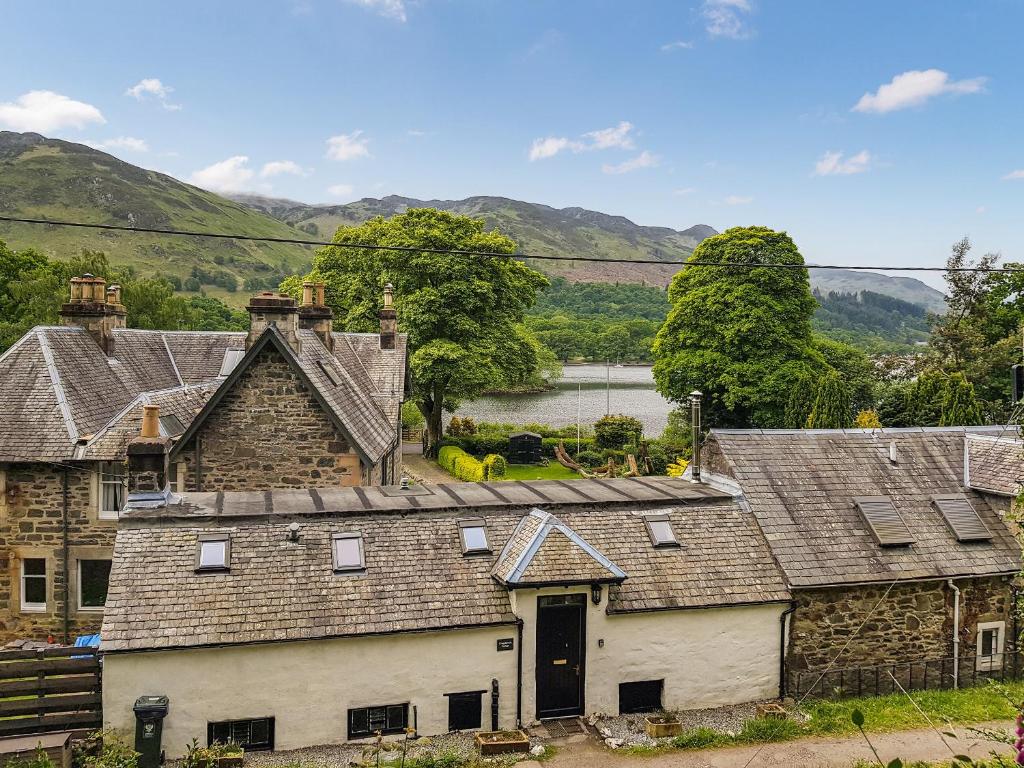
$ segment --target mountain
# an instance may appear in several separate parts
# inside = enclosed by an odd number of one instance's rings
[[[907,277],[897,277],[871,272],[836,269],[811,269],[810,274],[812,289],[826,295],[830,292],[850,294],[869,292],[888,296],[923,307],[930,312],[941,313],[946,310],[946,298],[944,294],[919,280]]]
[[[281,220],[157,172],[139,168],[88,146],[27,133],[0,132],[0,213],[27,217],[156,228],[235,233],[290,238],[307,236]],[[84,248],[105,251],[114,264],[132,264],[143,274],[159,273],[186,279],[197,272],[212,294],[224,295],[233,287],[276,285],[281,275],[296,272],[312,260],[311,250],[298,246],[242,241],[106,231],[0,222],[0,238],[16,249],[34,247],[54,257],[67,257]]]

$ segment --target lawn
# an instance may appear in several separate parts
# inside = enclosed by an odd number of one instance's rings
[[[509,464],[503,480],[541,480],[545,479],[562,480],[576,480],[581,479],[581,475],[555,462],[553,462],[546,466],[536,465],[519,465]]]

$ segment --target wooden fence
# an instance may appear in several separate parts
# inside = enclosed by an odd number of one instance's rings
[[[100,662],[95,648],[69,648],[60,647],[35,650],[0,650],[0,737],[35,734],[61,730],[96,729],[102,726]]]

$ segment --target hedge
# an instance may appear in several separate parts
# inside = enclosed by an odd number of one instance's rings
[[[509,437],[500,435],[479,433],[471,436],[445,436],[441,442],[441,446],[457,446],[471,455],[480,457],[490,454],[495,454],[506,456],[510,452]],[[542,439],[542,454],[548,458],[554,458],[555,450],[559,442],[563,442],[567,451],[571,454],[576,453],[576,442],[575,437],[569,438],[547,437]],[[583,437],[580,441],[580,450],[593,450],[595,446],[595,439],[591,437]]]
[[[439,451],[438,460],[439,464],[452,475],[461,480],[471,482],[480,482],[492,479],[498,479],[504,476],[506,468],[506,463],[504,458],[496,454],[488,454],[483,461],[478,460],[456,445],[445,445]]]

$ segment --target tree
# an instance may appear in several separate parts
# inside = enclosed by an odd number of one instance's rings
[[[705,395],[706,424],[725,427],[782,427],[791,386],[803,375],[825,365],[821,355],[814,347],[810,323],[815,306],[802,256],[788,235],[763,227],[737,227],[703,241],[689,258],[691,262],[707,261],[755,266],[686,266],[674,277],[668,293],[672,309],[657,335],[653,349],[655,378],[659,391],[672,402],[683,403],[693,389],[700,389]],[[769,268],[778,265],[788,265],[784,269]]]
[[[851,397],[849,388],[838,371],[829,370],[818,383],[813,406],[807,420],[807,428],[818,429],[842,429],[851,426],[852,420]]]
[[[854,420],[854,426],[861,429],[880,429],[882,425],[877,411],[873,409],[866,409],[858,412]]]
[[[332,245],[317,252],[309,278],[326,282],[326,299],[335,312],[336,324],[349,331],[373,331],[379,328],[378,316],[385,283],[393,283],[400,331],[408,332],[413,389],[412,396],[427,421],[428,453],[434,456],[442,433],[442,413],[455,410],[461,400],[471,399],[509,378],[522,375],[521,361],[508,354],[510,341],[524,342],[519,327],[538,290],[548,283],[542,274],[511,258],[429,253],[422,251],[369,251],[345,246],[352,243],[494,252],[512,254],[517,244],[497,231],[484,231],[484,221],[431,209],[414,209],[387,219],[377,217],[355,227],[339,227]],[[283,287],[295,290],[295,281],[287,281]]]
[[[595,442],[599,447],[609,449],[622,450],[624,446],[638,444],[642,436],[643,424],[636,418],[620,414],[605,415],[595,423]]]
[[[784,427],[790,429],[801,429],[806,427],[808,418],[814,405],[815,397],[816,383],[811,374],[806,372],[799,375],[793,383],[786,406],[784,418]]]
[[[973,385],[966,379],[962,373],[954,373],[947,379],[943,399],[940,426],[953,426],[978,425],[984,423]]]

